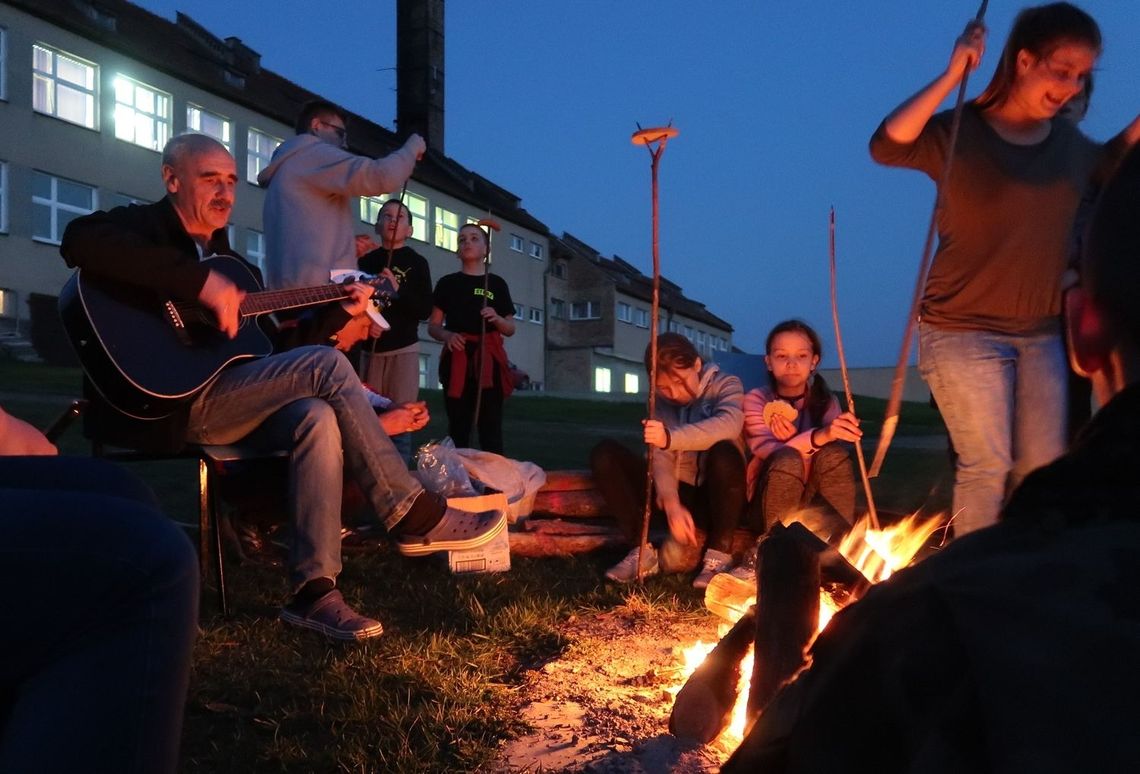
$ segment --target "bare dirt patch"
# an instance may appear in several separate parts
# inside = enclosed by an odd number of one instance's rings
[[[700,640],[711,642],[717,640],[717,619],[704,613],[666,611],[639,603],[636,598],[627,605],[598,615],[572,617],[565,633],[572,643],[562,656],[534,672],[522,689],[522,717],[535,728],[533,732],[506,745],[497,768],[498,772],[715,772],[732,751],[719,744],[700,746],[678,740],[667,732],[673,698],[668,689],[681,683],[682,649]]]

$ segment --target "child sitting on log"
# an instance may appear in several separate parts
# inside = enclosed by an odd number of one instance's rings
[[[801,320],[788,320],[777,324],[767,336],[765,361],[769,374],[769,386],[752,389],[744,398],[744,435],[752,456],[747,472],[749,497],[748,516],[750,526],[762,532],[810,503],[817,495],[848,524],[853,523],[856,491],[852,464],[847,449],[834,441],[854,441],[862,436],[857,417],[848,412],[841,413],[839,403],[817,371],[822,348],[818,334]]]
[[[715,573],[728,569],[731,564],[731,541],[744,505],[744,457],[741,437],[743,387],[738,377],[722,373],[715,364],[703,362],[691,342],[678,333],[663,333],[657,340],[657,419],[644,420],[643,440],[653,449],[653,478],[656,494],[655,516],[665,515],[670,535],[670,547],[699,547],[694,521],[708,533],[702,568],[693,585],[703,589]],[[597,487],[629,542],[635,546],[624,559],[606,572],[608,579],[625,583],[636,579],[646,487],[646,462],[644,456],[608,438],[591,450],[591,466]],[[645,546],[644,576],[683,569],[663,555],[675,553],[664,549],[661,563],[653,546]],[[645,359],[647,371],[651,368],[652,349],[646,348]]]

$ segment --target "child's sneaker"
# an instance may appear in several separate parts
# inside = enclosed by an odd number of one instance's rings
[[[754,545],[746,551],[742,560],[739,565],[729,570],[729,574],[738,579],[749,582],[755,586],[757,579],[756,565],[757,549]]]
[[[706,589],[713,576],[728,569],[732,563],[732,555],[710,548],[705,551],[701,570],[693,581],[693,587],[699,589]]]
[[[605,575],[608,579],[620,583],[628,583],[636,580],[638,575],[639,548],[635,547],[618,563],[606,571]],[[647,545],[644,549],[643,577],[650,577],[659,574],[659,566],[657,553],[653,546]]]

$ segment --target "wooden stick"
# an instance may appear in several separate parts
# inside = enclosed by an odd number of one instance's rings
[[[653,274],[651,302],[649,390],[648,397],[648,420],[655,420],[657,368],[657,343],[660,300],[659,211],[658,186],[658,172],[659,162],[668,140],[679,132],[671,127],[642,130],[639,125],[639,131],[632,136],[633,144],[642,144],[647,148],[651,158],[652,228],[652,252]],[[644,556],[653,501],[653,465],[654,447],[647,443],[647,467],[645,504],[642,519],[641,537],[638,549],[637,580],[642,583],[644,577]]]
[[[689,739],[705,744],[715,739],[730,722],[737,697],[742,663],[752,643],[755,631],[756,607],[751,606],[692,674],[675,698],[669,721],[669,731],[678,738]]]
[[[905,379],[923,294],[932,261],[934,240],[937,230],[937,217],[944,203],[945,189],[948,183],[957,142],[969,73],[968,69],[962,77],[952,118],[945,162],[928,228],[914,293],[905,326],[903,340],[893,378],[891,391],[873,462],[869,474],[870,478],[877,477],[897,427]],[[983,21],[989,0],[983,0],[974,21],[979,23]]]
[[[836,345],[847,405],[847,411],[854,415],[856,411],[849,376],[841,332],[838,304],[836,256],[836,231],[835,208],[831,207],[829,219],[829,259],[831,308],[836,340]],[[861,441],[857,439],[854,443],[859,468],[867,503],[870,528],[876,530],[880,529]]]

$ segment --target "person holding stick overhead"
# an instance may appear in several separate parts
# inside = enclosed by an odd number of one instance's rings
[[[938,249],[925,284],[919,312],[919,367],[938,404],[958,455],[954,493],[955,532],[958,536],[994,523],[1007,493],[1031,471],[1057,458],[1065,449],[1066,366],[1059,321],[1061,285],[1069,236],[1081,194],[1092,176],[1107,165],[1112,155],[1065,120],[1055,120],[1062,107],[1081,92],[1101,52],[1101,32],[1092,17],[1067,2],[1025,8],[1016,18],[992,80],[980,96],[963,106],[952,173],[943,185],[937,217]],[[937,181],[942,180],[953,115],[934,111],[982,59],[986,29],[972,21],[956,42],[945,71],[886,117],[870,141],[871,156],[881,164],[918,169]],[[1128,147],[1140,132],[1140,122],[1133,122],[1115,148]]]
[[[507,282],[487,269],[490,239],[483,227],[470,223],[461,227],[458,236],[457,256],[461,262],[461,270],[440,278],[433,292],[433,307],[428,322],[428,334],[444,345],[439,368],[440,380],[444,387],[449,434],[457,447],[469,447],[478,402],[478,431],[480,449],[503,455],[502,418],[503,401],[513,390],[503,338],[515,334],[514,305]]]
[[[605,575],[614,582],[627,583],[637,579],[639,553],[644,554],[644,576],[687,569],[675,560],[686,553],[681,546],[700,547],[696,526],[708,532],[701,568],[692,585],[704,589],[714,575],[732,566],[731,543],[744,506],[744,450],[741,438],[743,385],[738,377],[722,372],[716,364],[704,362],[690,340],[678,333],[662,333],[657,340],[657,418],[643,420],[643,441],[654,448],[653,471],[658,516],[664,514],[670,536],[662,547],[662,559],[651,545],[641,546],[641,523],[645,502],[646,459],[613,439],[602,439],[591,452],[591,470],[597,487],[628,542],[635,547]],[[652,368],[652,344],[645,350],[646,369]]]

